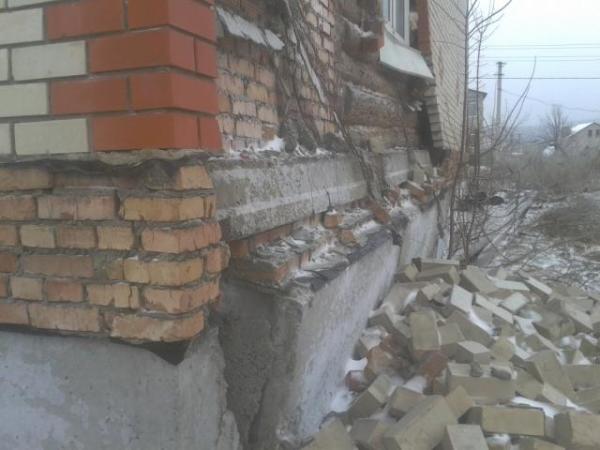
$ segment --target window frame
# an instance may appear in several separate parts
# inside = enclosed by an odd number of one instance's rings
[[[391,35],[397,42],[410,47],[410,0],[382,0],[382,12],[384,23],[384,27],[388,35]],[[403,26],[404,30],[404,37],[400,34],[397,28],[397,22],[398,16],[397,9],[401,3],[404,9],[404,22]]]

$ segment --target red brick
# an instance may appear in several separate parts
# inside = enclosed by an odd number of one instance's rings
[[[179,314],[189,312],[214,301],[219,297],[219,285],[218,281],[212,281],[193,288],[181,289],[166,289],[144,288],[144,300],[146,309],[173,314]]]
[[[218,74],[217,59],[217,54],[216,47],[213,45],[204,41],[196,40],[195,44],[196,64],[196,71],[200,74],[213,78],[217,78]]]
[[[137,197],[128,197],[122,201],[120,213],[121,217],[126,220],[137,221],[146,221],[169,222],[203,218],[206,214],[204,197],[171,198],[153,197],[135,198]]]
[[[55,302],[80,302],[84,300],[83,291],[83,286],[81,283],[64,280],[47,280],[45,284],[45,288],[47,300]]]
[[[179,190],[213,189],[213,182],[205,167],[200,165],[196,165],[192,166],[183,166],[178,168],[176,173],[174,185],[173,184],[172,189]]]
[[[223,150],[221,133],[217,119],[213,117],[200,117],[198,120],[200,146],[202,149],[217,153]]]
[[[52,330],[86,332],[100,332],[100,315],[97,308],[89,308],[69,306],[46,305],[40,304],[32,304],[28,306],[31,325],[36,328]]]
[[[44,219],[79,220],[108,220],[116,218],[116,199],[114,195],[90,195],[85,196],[63,195],[65,196],[52,195],[42,196],[38,198],[38,217]]]
[[[114,78],[110,79],[100,79],[69,81],[56,81],[51,83],[51,110],[53,114],[78,114],[100,112],[123,111],[128,108],[127,91],[127,82],[125,78]]]
[[[0,220],[30,220],[36,218],[36,206],[34,197],[30,196],[0,196]]]
[[[12,297],[18,299],[40,301],[38,300],[43,300],[43,292],[42,288],[43,284],[41,279],[22,277],[11,277],[10,281]]]
[[[204,217],[210,219],[215,217],[216,213],[216,196],[214,195],[211,195],[204,197]]]
[[[18,241],[18,236],[16,226],[12,225],[0,225],[0,246],[13,246],[17,245]]]
[[[337,227],[341,224],[342,220],[342,218],[340,214],[334,211],[326,212],[323,216],[323,225],[325,228],[332,229]]]
[[[98,248],[105,250],[128,250],[134,247],[134,236],[131,227],[117,226],[100,226],[97,228],[98,242]]]
[[[216,84],[212,81],[172,72],[162,72],[160,73],[149,73],[131,76],[131,86],[132,106],[133,110],[142,110],[168,108],[174,108],[212,114],[218,114],[218,102]]]
[[[120,281],[124,280],[124,264],[123,259],[113,259],[109,262],[101,265],[101,273],[99,274],[109,280]]]
[[[71,248],[90,249],[96,247],[96,240],[95,229],[92,227],[68,226],[60,225],[57,229],[57,246],[63,248]]]
[[[138,309],[140,305],[139,291],[137,287],[124,283],[118,283],[120,284],[104,285],[91,285],[87,286],[88,299],[91,304],[102,306],[108,306],[112,305],[117,308],[128,309]]]
[[[22,258],[23,270],[27,273],[63,277],[72,277],[91,278],[94,274],[94,268],[92,258],[89,256],[50,255],[24,255]]]
[[[200,225],[190,228],[177,229],[169,228],[148,228],[143,231],[141,236],[143,249],[147,251],[170,253],[184,253],[199,250],[213,244],[218,243],[221,239],[220,227],[218,223],[209,223]]]
[[[292,271],[299,268],[300,264],[299,258],[289,258],[291,259],[269,267],[265,265],[259,266],[253,264],[251,260],[241,259],[233,260],[232,266],[235,270],[236,275],[251,282],[264,283],[273,283],[278,284],[284,281]]]
[[[206,271],[211,274],[214,274],[222,272],[228,266],[229,262],[229,248],[226,246],[221,246],[216,248],[209,251],[206,256]]]
[[[391,218],[387,210],[379,204],[373,201],[368,203],[368,207],[371,211],[376,221],[382,224],[388,224],[391,222]]]
[[[154,261],[146,262],[133,258],[124,260],[124,275],[126,280],[131,282],[167,286],[182,286],[199,280],[203,274],[204,270],[204,263],[202,259],[197,258],[189,259],[182,261]]]
[[[255,251],[257,247],[261,245],[270,243],[290,235],[293,231],[293,227],[290,223],[282,226],[278,227],[256,234],[249,239],[249,248],[251,252]]]
[[[28,325],[29,321],[27,310],[27,306],[22,303],[0,303],[0,323],[4,324],[15,325]]]
[[[51,5],[46,8],[46,23],[47,35],[49,39],[55,39],[122,30],[124,27],[124,17],[123,4],[122,0],[81,0],[77,2]]]
[[[191,316],[177,319],[167,318],[163,319],[151,317],[132,315],[116,315],[111,324],[111,336],[117,338],[132,340],[172,342],[188,340],[194,337],[204,329],[204,316],[202,312],[198,312]]]
[[[230,247],[230,251],[231,257],[236,258],[244,258],[250,254],[250,243],[248,239],[242,240],[231,241],[228,243]]]
[[[195,71],[194,41],[192,37],[171,29],[161,29],[148,31],[128,33],[119,35],[100,38],[93,40],[88,44],[89,54],[89,64],[91,72],[95,73],[100,72],[163,66],[176,67],[192,71]]]
[[[417,374],[424,376],[427,380],[430,383],[442,373],[446,369],[448,362],[448,357],[444,353],[437,351],[428,353],[425,357],[417,370]]]
[[[14,273],[17,269],[17,264],[18,260],[17,256],[13,253],[7,252],[0,252],[0,273]]]
[[[41,225],[23,225],[20,229],[21,242],[24,247],[41,248],[55,248],[56,245],[53,227]]]
[[[47,189],[52,187],[52,177],[48,170],[44,168],[12,168],[8,169],[0,169],[0,191],[21,191],[32,190]]]
[[[198,130],[198,125],[194,116],[182,113],[149,113],[137,115],[130,115],[94,118],[92,124],[94,135],[93,142],[95,151],[151,149],[175,149],[180,148],[193,149],[198,148],[199,141]]]
[[[140,28],[170,25],[189,32],[201,37],[214,41],[216,40],[216,18],[214,12],[207,6],[195,0],[129,0],[128,13],[128,21],[130,28]]]

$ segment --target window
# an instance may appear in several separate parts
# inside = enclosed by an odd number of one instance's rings
[[[600,137],[600,129],[597,129],[596,132],[596,137]]]
[[[588,130],[588,137],[591,138],[593,137],[593,130]]]
[[[387,27],[403,42],[407,44],[410,42],[409,12],[409,0],[383,0],[383,14]]]
[[[385,66],[393,70],[414,76],[427,79],[433,79],[433,75],[427,63],[420,52],[410,46],[410,28],[409,24],[410,10],[410,0],[381,0],[383,19],[385,24],[384,29],[384,44],[379,53],[381,63]]]

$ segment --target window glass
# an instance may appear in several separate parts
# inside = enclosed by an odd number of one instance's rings
[[[390,22],[392,21],[392,2],[395,0],[383,0],[383,13],[384,19]]]
[[[406,11],[405,4],[406,0],[396,0],[396,4],[395,27],[395,31],[402,37],[406,39]]]

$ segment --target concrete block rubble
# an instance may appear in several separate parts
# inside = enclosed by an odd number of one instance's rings
[[[397,282],[377,309],[372,312],[345,376],[346,402],[327,418],[321,429],[303,448],[311,450],[517,450],[600,450],[600,297],[569,286],[545,283],[524,273],[508,273],[502,269],[489,273],[475,266],[461,267],[457,261],[417,259],[397,273]]]

